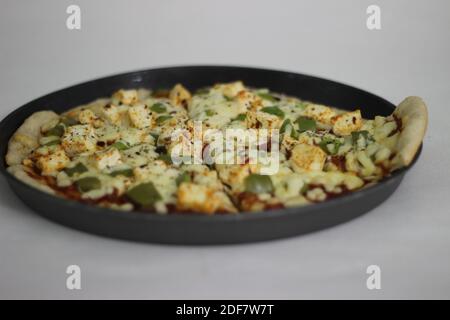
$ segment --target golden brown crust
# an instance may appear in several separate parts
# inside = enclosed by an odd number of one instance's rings
[[[427,128],[428,120],[428,115],[427,108],[423,100],[419,97],[411,96],[402,101],[396,109],[393,114],[395,116],[401,120],[402,125],[397,143],[395,147],[396,154],[394,158],[392,159],[391,164],[393,170],[409,165],[414,158],[422,142]]]
[[[32,150],[39,146],[39,138],[41,134],[40,132],[41,126],[59,117],[54,111],[40,111],[34,113],[29,117],[25,121],[17,130],[11,138],[8,145],[8,150],[6,156],[6,161],[9,166],[21,164],[23,160],[29,155]]]

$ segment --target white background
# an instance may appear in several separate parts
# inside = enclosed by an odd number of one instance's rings
[[[363,0],[325,1],[176,0],[156,1],[23,1],[1,0],[0,25],[0,118],[32,99],[60,88],[109,74],[158,66],[189,64],[234,64],[274,68],[317,75],[361,87],[396,103],[409,95],[420,95],[429,105],[430,121],[421,158],[392,197],[373,211],[344,225],[301,237],[248,245],[205,247],[185,247],[133,243],[98,237],[66,228],[39,217],[21,203],[0,177],[0,298],[370,298],[450,298],[450,194],[449,179],[450,155],[449,132],[450,8],[450,1],[367,1]],[[65,269],[70,264],[78,264],[82,269],[82,291],[68,291],[65,287]],[[79,4],[82,12],[82,28],[79,32],[65,29],[66,9],[69,4]],[[376,3],[382,8],[382,31],[369,31],[366,27],[366,7]],[[382,290],[366,290],[366,266],[376,264],[382,268]]]

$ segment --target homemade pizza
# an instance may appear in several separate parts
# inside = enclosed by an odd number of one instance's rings
[[[246,87],[240,80],[232,83],[221,83],[191,92],[179,83],[169,90],[121,89],[108,98],[102,98],[60,114],[49,110],[34,113],[20,126],[10,140],[6,157],[9,172],[25,183],[53,195],[94,205],[122,210],[132,210],[165,214],[170,213],[231,214],[314,204],[371,186],[400,168],[410,165],[422,142],[427,126],[427,108],[419,97],[407,97],[390,116],[377,116],[373,119],[364,119],[355,105],[353,111],[343,110],[256,88]],[[230,144],[226,132],[238,132],[237,140],[247,132],[253,132],[257,142],[239,148],[234,138]],[[182,149],[199,151],[196,161],[178,152]],[[208,132],[225,134],[209,136]],[[222,152],[213,146],[224,146]],[[252,151],[260,162],[251,157]]]

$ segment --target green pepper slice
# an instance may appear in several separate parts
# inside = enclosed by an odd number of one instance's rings
[[[126,150],[130,148],[129,147],[126,143],[119,141],[115,142],[112,146],[113,147],[120,151],[122,150]]]
[[[95,177],[86,177],[75,181],[75,183],[79,191],[82,193],[88,192],[92,190],[98,189],[101,187],[101,183],[99,179]]]
[[[128,177],[132,177],[133,175],[133,170],[130,168],[126,168],[128,169],[122,169],[114,171],[109,174],[110,176],[115,177],[120,175]]]
[[[299,102],[295,104],[295,107],[300,109],[303,110],[306,108],[306,103],[303,102]]]
[[[189,173],[188,172],[185,172],[181,173],[176,179],[176,183],[178,187],[181,183],[185,182],[189,182],[191,181],[191,177]]]
[[[243,114],[240,114],[233,119],[232,121],[245,121],[247,117],[246,113],[241,113]]]
[[[214,110],[209,109],[205,111],[205,114],[208,116],[213,116],[217,114]]]
[[[132,188],[126,192],[126,196],[133,202],[144,207],[153,205],[156,202],[162,199],[161,194],[157,191],[152,182],[146,182],[148,183],[143,183],[136,186]]]
[[[158,113],[162,113],[166,112],[167,109],[165,105],[161,103],[157,102],[158,103],[153,104],[150,109],[155,112]]]
[[[315,131],[316,129],[316,124],[315,120],[312,119],[307,117],[301,116],[295,121],[298,125],[298,129],[300,132],[311,131]]]
[[[172,118],[172,116],[168,115],[162,115],[164,116],[160,116],[156,119],[156,123],[158,124],[161,124],[166,121]]]
[[[170,155],[168,154],[160,154],[156,159],[157,160],[161,160],[163,161],[167,164],[171,164],[173,163]]]
[[[258,96],[263,99],[266,100],[273,102],[276,102],[277,100],[274,96],[269,93],[260,92],[262,93],[257,93]]]
[[[293,126],[293,129],[291,130],[291,134],[290,136],[295,139],[298,139],[300,134],[299,133]]]
[[[60,139],[57,139],[50,141],[42,145],[45,146],[50,146],[59,144],[61,141]]]
[[[307,192],[309,188],[308,184],[305,183],[302,187],[300,191],[300,192],[302,195],[306,193]]]
[[[292,128],[292,123],[290,119],[285,119],[280,128],[280,134],[286,133],[285,132],[288,126],[291,126]]]
[[[360,131],[355,131],[351,133],[353,145],[357,145],[358,140],[362,137],[367,141],[369,138],[369,132],[367,130],[364,130]]]
[[[342,144],[339,140],[330,138],[326,137],[328,138],[323,138],[321,142],[319,143],[319,147],[328,154],[332,155],[336,155],[339,149]],[[332,150],[330,150],[329,145],[332,145]]]
[[[158,140],[159,136],[159,134],[155,133],[150,133],[150,135],[154,138],[155,142]]]
[[[67,175],[71,177],[72,176],[77,173],[80,174],[88,171],[88,169],[85,165],[80,162],[74,166],[69,168],[65,168],[64,171]]]
[[[45,132],[44,136],[56,136],[60,137],[64,135],[65,129],[64,125],[60,124],[57,124],[56,126],[50,129],[46,132]]]
[[[247,192],[256,193],[269,193],[273,192],[274,188],[272,181],[270,177],[266,175],[252,174],[249,175],[249,176],[245,178],[244,185],[245,183],[245,189]]]
[[[299,133],[297,132],[290,119],[286,119],[283,123],[280,129],[280,134],[281,134],[285,133],[288,126],[292,127],[291,128],[290,136],[295,139],[298,139],[299,137]]]
[[[62,117],[60,121],[66,126],[72,126],[78,124],[78,121],[76,119],[69,117]]]
[[[280,118],[283,119],[285,115],[284,113],[279,107],[275,106],[270,106],[272,107],[265,107],[260,110],[260,111],[274,115],[275,115]]]

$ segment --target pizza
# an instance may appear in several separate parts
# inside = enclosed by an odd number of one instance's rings
[[[121,89],[106,98],[102,98],[59,114],[49,110],[36,112],[27,118],[10,139],[6,156],[7,170],[20,180],[42,191],[61,197],[107,208],[167,214],[173,213],[230,214],[259,211],[318,203],[371,186],[401,168],[410,165],[422,142],[427,126],[427,109],[421,98],[407,97],[391,115],[365,119],[358,108],[348,111],[257,88],[247,87],[240,81],[228,83],[220,83],[191,92],[179,83],[169,90]],[[253,132],[254,144],[238,148],[237,140],[247,132]],[[195,149],[200,156],[194,161],[186,155],[175,151]],[[251,157],[252,152],[260,157],[260,162]],[[228,132],[239,133],[228,140]],[[225,146],[222,151],[212,146]],[[276,170],[266,170],[275,164]]]

